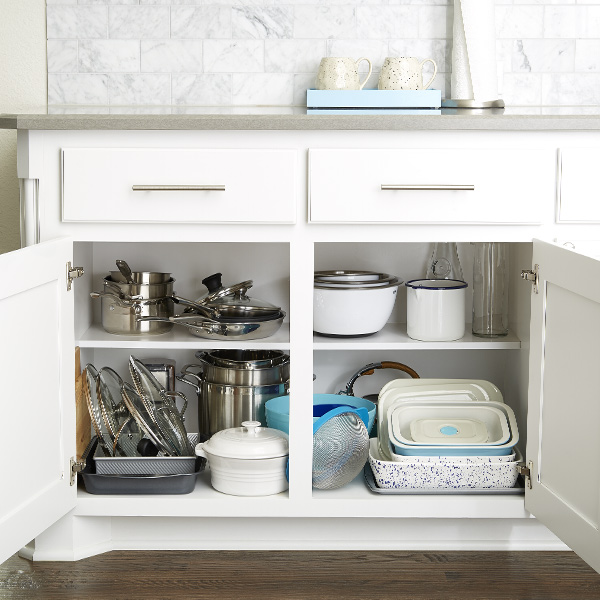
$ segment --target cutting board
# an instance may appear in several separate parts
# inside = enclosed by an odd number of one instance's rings
[[[77,459],[81,458],[91,438],[91,424],[90,417],[86,401],[84,395],[83,390],[80,354],[80,348],[76,346],[75,353],[75,388],[76,394],[75,398],[76,402],[76,449]]]

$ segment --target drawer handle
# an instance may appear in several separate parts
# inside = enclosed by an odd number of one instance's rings
[[[225,191],[225,185],[132,185],[132,191]]]
[[[466,185],[442,184],[382,184],[380,189],[384,191],[391,190],[423,190],[462,191],[474,191],[476,186],[467,184]]]

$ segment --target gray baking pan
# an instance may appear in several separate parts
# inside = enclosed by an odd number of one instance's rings
[[[521,476],[519,476],[516,486],[511,488],[467,488],[457,489],[453,488],[439,489],[390,488],[381,488],[377,486],[369,463],[367,461],[363,471],[366,484],[371,491],[378,494],[387,495],[432,495],[448,494],[455,495],[459,494],[464,495],[487,495],[494,494],[523,495],[525,490]]]
[[[130,495],[187,494],[192,492],[195,486],[197,475],[205,469],[206,459],[199,457],[194,458],[195,464],[193,473],[162,475],[153,474],[145,475],[104,475],[96,473],[94,461],[91,456],[97,447],[97,438],[94,437],[83,456],[87,466],[80,474],[87,492],[91,494],[107,495],[124,494]]]
[[[195,472],[196,456],[163,456],[159,455],[154,457],[106,457],[101,448],[97,446],[94,456],[94,460],[97,474],[106,475],[163,475],[190,474]],[[197,444],[198,433],[188,433],[188,438],[193,447]]]

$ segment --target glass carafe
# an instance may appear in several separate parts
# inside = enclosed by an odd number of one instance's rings
[[[426,279],[448,279],[463,280],[463,273],[458,254],[457,246],[455,242],[447,242],[443,243],[435,243],[432,254],[427,265]]]
[[[488,242],[474,243],[473,284],[473,302],[472,331],[474,335],[481,337],[497,337],[507,335],[508,331],[508,286],[509,266],[508,247],[507,243]]]

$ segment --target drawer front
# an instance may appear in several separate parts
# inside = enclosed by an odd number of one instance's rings
[[[554,151],[545,149],[422,149],[362,150],[316,149],[310,151],[310,221],[315,222],[366,223],[493,223],[534,224],[542,221],[542,207],[552,205],[555,194],[555,164]]]
[[[62,221],[100,222],[291,223],[295,222],[296,151],[287,149],[202,150],[198,149],[161,149],[70,148],[62,150]]]
[[[561,222],[600,222],[600,187],[597,182],[597,173],[600,162],[600,148],[562,148],[559,155],[560,173],[559,202],[557,220]]]

